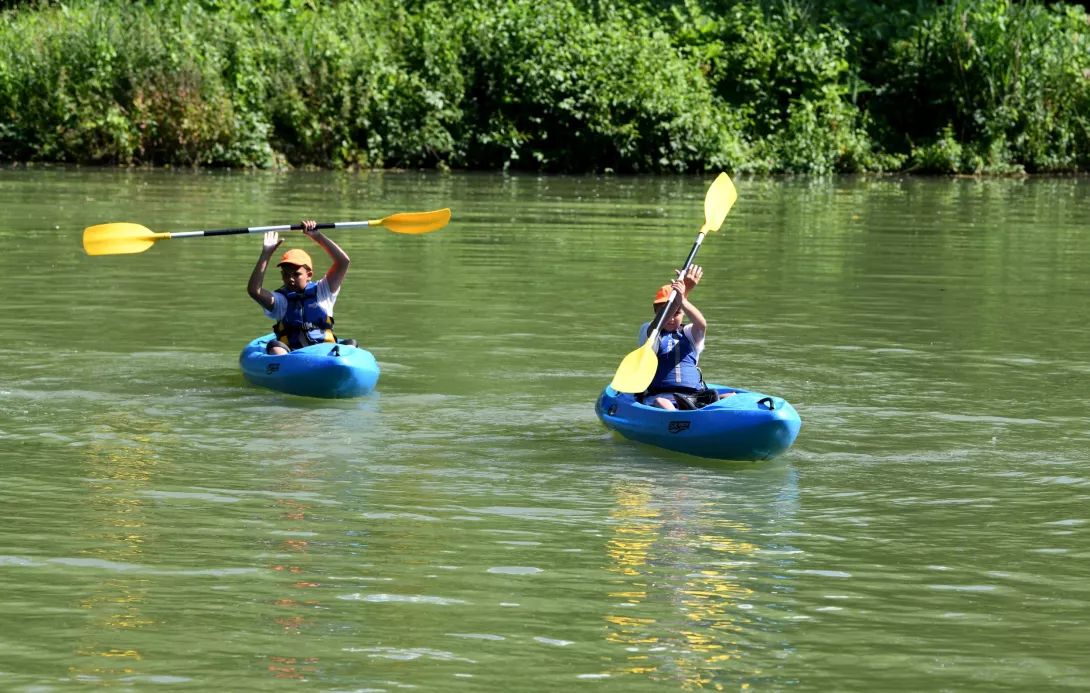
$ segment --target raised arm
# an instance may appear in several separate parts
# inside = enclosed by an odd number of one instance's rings
[[[303,221],[304,233],[309,236],[325,250],[332,260],[332,264],[325,276],[331,293],[335,293],[339,290],[350,263],[350,258],[336,243],[314,228],[314,222]]]
[[[270,258],[283,241],[279,238],[279,234],[273,230],[264,234],[263,248],[247,285],[247,289],[250,296],[267,310],[273,310],[274,300],[273,294],[262,286],[265,272]]]
[[[693,339],[697,342],[701,342],[704,338],[706,334],[707,323],[701,312],[686,298],[682,300],[682,310],[688,318],[692,325],[692,333]]]
[[[674,283],[684,283],[684,289],[682,304],[682,309],[692,325],[692,331],[693,339],[697,342],[702,341],[706,334],[707,323],[703,315],[688,299],[689,294],[701,280],[703,271],[699,265],[691,265],[682,278],[679,270],[674,270],[679,273],[679,278]]]

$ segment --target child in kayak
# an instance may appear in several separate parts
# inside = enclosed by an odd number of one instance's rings
[[[337,341],[333,333],[333,308],[350,261],[346,253],[334,242],[316,229],[316,221],[302,221],[303,233],[310,237],[326,251],[333,263],[323,278],[313,283],[312,261],[308,253],[298,248],[285,252],[279,264],[283,285],[272,293],[262,286],[269,258],[283,242],[276,231],[265,232],[262,252],[248,283],[247,289],[250,296],[264,308],[266,316],[276,321],[274,328],[276,338],[270,341],[265,349],[268,354],[279,355],[316,343]],[[341,340],[343,344],[356,345],[355,340]]]
[[[697,364],[704,347],[707,323],[700,311],[686,298],[702,277],[702,267],[692,264],[683,276],[676,270],[679,275],[673,282],[660,288],[652,304],[656,313],[667,303],[672,291],[678,291],[683,298],[672,316],[665,317],[660,330],[656,351],[659,360],[658,371],[642,398],[643,403],[669,410],[681,408],[693,409],[719,399],[718,393],[706,387]],[[647,341],[652,322],[641,325],[638,339],[641,346]],[[688,317],[690,324],[682,325],[683,316]]]

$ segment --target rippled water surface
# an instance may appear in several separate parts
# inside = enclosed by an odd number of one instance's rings
[[[711,322],[703,370],[713,380],[786,397],[804,418],[799,440],[782,459],[757,465],[715,465],[630,443],[602,430],[592,404],[650,315],[650,299],[695,241],[710,178],[559,178],[402,174],[248,174],[6,169],[0,173],[0,271],[7,280],[7,335],[0,352],[0,690],[29,692],[110,686],[141,690],[320,691],[467,690],[1084,690],[1090,677],[1090,471],[1090,187],[1086,180],[736,180],[740,199],[724,225],[699,251],[706,278],[692,298]],[[449,227],[417,238],[374,229],[333,232],[353,260],[336,312],[339,334],[357,338],[382,364],[378,393],[362,400],[328,402],[283,396],[247,385],[237,369],[238,351],[269,326],[244,289],[261,244],[258,236],[169,240],[140,255],[87,257],[79,245],[83,226],[126,220],[170,232],[297,221],[344,221],[446,206],[454,211]],[[312,252],[321,273],[329,263],[307,239],[288,239]]]

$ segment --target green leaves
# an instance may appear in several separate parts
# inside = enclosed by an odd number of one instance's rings
[[[674,48],[661,22],[617,11],[597,18],[568,0],[514,0],[467,18],[466,30],[473,38],[461,64],[470,84],[463,138],[466,165],[482,168],[525,168],[561,171],[601,171],[607,168],[620,172],[697,171],[723,162],[723,141],[730,139],[734,117],[719,105],[695,62]]]
[[[893,52],[890,64],[890,121],[917,143],[913,148],[914,163],[926,170],[1003,173],[1024,169],[1037,171],[1085,169],[1090,163],[1090,140],[1085,125],[1085,114],[1090,113],[1090,80],[1083,77],[1083,70],[1090,70],[1090,26],[1083,8],[1062,5],[1050,7],[1035,3],[1015,3],[1008,0],[957,1],[934,9]],[[918,107],[895,112],[895,104],[918,103]]]
[[[1079,6],[1007,0],[955,0],[942,4],[902,0],[831,0],[827,3],[684,0],[153,0],[69,0],[64,3],[31,3],[0,13],[0,159],[158,165],[505,168],[553,171],[688,172],[711,170],[824,173],[911,168],[935,172],[1083,171],[1090,163],[1090,26]]]

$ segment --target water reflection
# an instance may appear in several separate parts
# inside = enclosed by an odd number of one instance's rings
[[[83,484],[86,493],[80,502],[93,516],[81,525],[88,530],[75,535],[88,546],[77,553],[104,568],[103,579],[90,587],[76,604],[88,613],[87,627],[81,630],[85,635],[75,649],[76,654],[89,659],[82,659],[68,670],[76,679],[92,679],[103,685],[128,685],[117,681],[118,677],[133,675],[136,663],[145,657],[135,644],[137,636],[130,632],[155,625],[156,619],[148,615],[148,594],[152,585],[147,577],[116,577],[115,566],[134,567],[139,565],[150,540],[147,502],[139,494],[148,488],[160,461],[151,449],[149,432],[127,436],[123,444],[98,442],[84,448],[87,480]],[[101,416],[97,423],[101,431],[113,434],[128,421],[113,411],[111,417]]]
[[[306,460],[281,467],[287,470],[287,476],[279,479],[276,490],[284,494],[274,500],[279,512],[275,525],[277,533],[284,535],[283,540],[267,542],[277,559],[269,566],[277,577],[275,591],[280,597],[271,602],[274,632],[281,636],[292,637],[303,635],[316,623],[306,611],[322,608],[317,596],[320,584],[308,576],[312,574],[309,536],[318,536],[314,530],[313,503],[305,500],[318,489],[316,481],[326,475],[321,463],[316,460]],[[283,650],[302,646],[280,640],[274,641],[277,653],[266,654],[268,672],[275,678],[304,679],[317,673],[320,657],[309,657],[302,653],[287,654]]]
[[[623,646],[627,653],[607,674],[645,675],[653,680],[679,683],[684,690],[711,688],[721,690],[728,679],[746,686],[772,682],[762,663],[767,659],[752,656],[770,631],[782,642],[787,613],[776,614],[770,603],[775,600],[777,583],[771,563],[780,559],[761,557],[762,550],[782,550],[776,525],[790,518],[797,508],[797,474],[790,466],[782,465],[754,474],[740,473],[721,478],[700,475],[667,479],[621,479],[613,485],[612,533],[605,546],[611,562],[605,567],[616,575],[610,597],[621,601],[606,615],[607,641]]]

